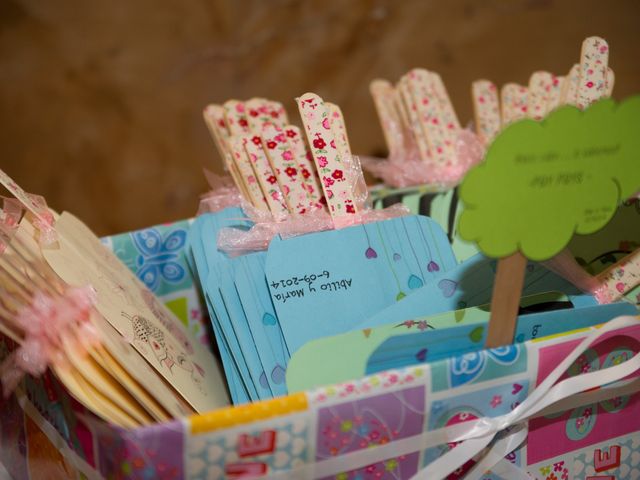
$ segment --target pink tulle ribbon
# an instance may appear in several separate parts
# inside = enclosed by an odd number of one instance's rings
[[[410,213],[409,208],[402,204],[395,204],[382,210],[376,210],[365,208],[356,214],[333,219],[328,212],[321,210],[300,215],[293,215],[288,217],[283,221],[274,221],[270,214],[259,210],[243,202],[242,208],[254,225],[247,231],[234,228],[224,228],[220,230],[217,241],[218,249],[233,257],[252,252],[266,250],[273,237],[277,235],[284,239],[309,233],[342,228],[358,224],[364,224],[404,216]]]
[[[33,297],[31,303],[23,308],[14,319],[16,325],[23,333],[23,343],[7,357],[0,367],[0,374],[5,398],[12,392],[25,374],[36,376],[42,375],[49,365],[64,363],[64,356],[61,352],[64,335],[71,334],[85,345],[97,342],[99,337],[97,332],[88,319],[96,301],[96,293],[90,286],[80,288],[69,288],[63,295],[52,296],[39,291]]]
[[[485,151],[484,147],[476,135],[468,129],[463,129],[458,132],[455,148],[455,157],[445,164],[440,165],[428,160],[422,160],[419,156],[415,147],[411,147],[399,152],[392,152],[388,159],[378,159],[370,157],[361,157],[363,168],[383,181],[387,185],[397,188],[420,185],[433,185],[445,188],[450,188],[460,182],[468,170],[482,160]]]
[[[52,212],[48,208],[44,197],[33,194],[28,194],[34,205],[38,209],[36,218],[34,219],[33,224],[40,232],[39,241],[40,245],[45,246],[50,245],[53,243],[57,242],[58,238],[57,233],[54,227],[54,217]]]
[[[204,168],[205,176],[211,188],[211,190],[200,197],[200,200],[197,215],[217,212],[229,207],[241,205],[242,196],[240,192],[234,184],[232,178],[225,176],[220,176]]]

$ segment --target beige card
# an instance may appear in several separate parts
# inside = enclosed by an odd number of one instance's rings
[[[160,374],[196,411],[201,412],[220,407],[228,404],[226,390],[218,365],[212,354],[203,345],[191,339],[182,325],[114,255],[99,240],[89,229],[71,214],[64,212],[56,221],[56,229],[60,238],[58,245],[43,249],[43,254],[52,269],[68,284],[76,286],[91,285],[97,292],[97,309],[104,317]]]

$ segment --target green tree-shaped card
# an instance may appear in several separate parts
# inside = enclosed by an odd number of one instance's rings
[[[613,216],[619,204],[640,190],[640,95],[618,104],[612,100],[603,100],[582,111],[570,106],[558,109],[542,121],[522,120],[507,127],[494,141],[489,148],[484,162],[469,172],[461,186],[460,195],[466,207],[460,219],[459,232],[464,239],[476,242],[483,253],[499,260],[491,307],[492,312],[487,344],[493,347],[511,342],[527,258],[536,261],[546,260],[561,252],[567,245],[574,234],[591,234],[603,228]]]

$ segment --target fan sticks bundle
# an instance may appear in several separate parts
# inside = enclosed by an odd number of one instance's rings
[[[226,391],[214,357],[205,347],[194,340],[180,322],[155,297],[100,241],[83,223],[67,212],[58,215],[47,209],[43,201],[35,201],[0,170],[0,182],[7,187],[27,210],[25,214],[11,202],[6,202],[0,216],[0,332],[15,344],[12,352],[2,363],[0,370],[5,395],[17,387],[24,374],[40,375],[49,367],[77,400],[96,415],[116,425],[131,427],[205,411],[228,404]]]
[[[581,50],[580,63],[573,66],[566,76],[558,76],[545,71],[534,72],[530,78],[528,87],[512,83],[505,84],[499,92],[495,84],[487,80],[479,80],[472,83],[472,96],[477,134],[484,144],[489,144],[501,129],[513,122],[525,118],[540,120],[553,110],[562,105],[573,105],[583,109],[599,99],[610,97],[614,86],[614,72],[608,65],[609,46],[604,39],[597,37],[589,37],[583,41]]]

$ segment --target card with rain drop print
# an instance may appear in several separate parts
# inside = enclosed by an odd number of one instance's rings
[[[409,216],[292,238],[286,240],[274,239],[269,247],[266,264],[266,275],[271,298],[291,355],[309,340],[348,331],[380,310],[404,299],[431,281],[439,272],[453,269],[457,263],[446,235],[439,225],[428,217]]]

